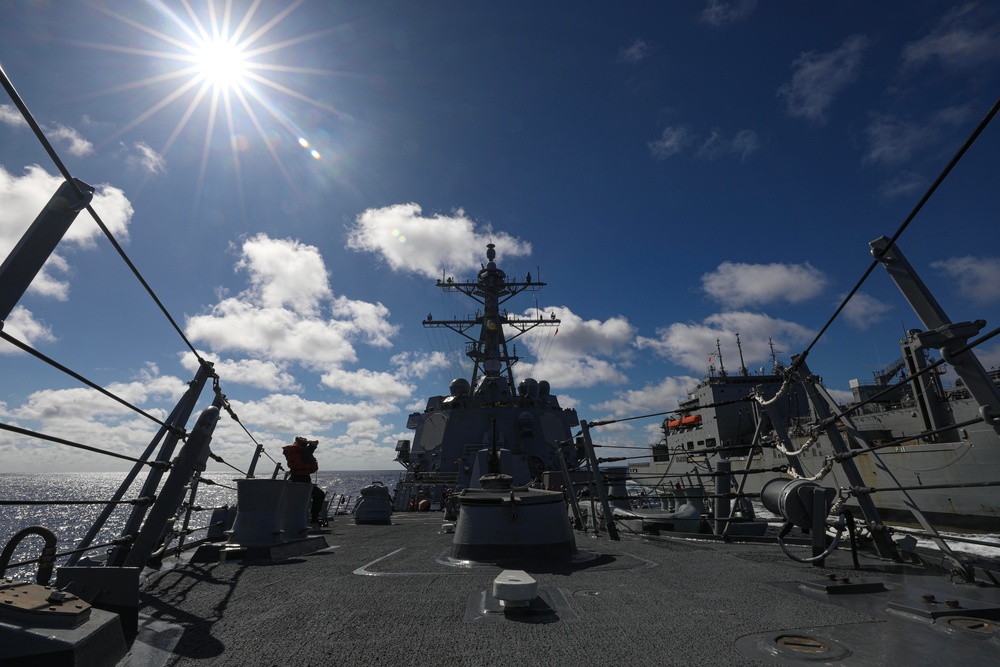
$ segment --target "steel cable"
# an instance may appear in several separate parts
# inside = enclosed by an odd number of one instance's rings
[[[921,198],[900,226],[889,240],[883,253],[892,247],[930,198],[944,181],[976,140],[1000,110],[1000,99],[998,99]],[[834,313],[803,352],[793,362],[791,368],[796,369],[803,363],[811,350],[824,334],[871,274],[879,263],[877,259],[872,262],[854,287],[843,300]]]
[[[183,431],[167,425],[166,423],[96,384],[44,354],[13,337],[4,331],[0,330],[0,337],[22,350],[32,355],[62,372],[76,379],[82,383],[135,412],[162,426],[169,428],[183,435]]]

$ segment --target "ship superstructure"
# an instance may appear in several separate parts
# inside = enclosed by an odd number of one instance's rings
[[[573,443],[571,429],[580,423],[575,410],[562,408],[547,381],[525,378],[516,384],[513,368],[518,359],[512,340],[537,327],[558,327],[560,322],[554,315],[525,317],[510,314],[501,306],[517,294],[539,290],[546,284],[526,275],[524,280],[512,280],[497,266],[495,245],[487,244],[486,260],[474,281],[462,282],[450,278],[438,280],[437,286],[447,292],[459,292],[481,304],[474,315],[462,319],[440,320],[429,314],[422,324],[428,328],[448,328],[467,339],[466,354],[473,362],[472,378],[455,378],[450,384],[448,396],[431,396],[423,412],[410,414],[406,426],[415,431],[412,440],[401,440],[396,444],[397,459],[407,470],[396,489],[395,509],[400,510],[418,508],[423,500],[432,505],[443,502],[455,490],[478,487],[480,476],[496,471],[511,476],[514,486],[541,482],[543,472],[577,467],[583,453]]]
[[[1000,488],[994,484],[1000,474],[1000,438],[989,424],[975,423],[982,409],[960,377],[950,389],[942,385],[940,368],[928,368],[934,362],[919,342],[924,332],[915,329],[900,341],[902,356],[875,373],[872,383],[851,382],[852,402],[843,408],[851,411],[852,430],[838,428],[853,451],[876,446],[884,470],[861,456],[857,465],[865,486],[884,490],[897,485],[912,489],[924,514],[940,529],[993,531],[1000,520]],[[734,470],[757,470],[742,481],[742,492],[756,494],[768,480],[785,475],[776,471],[791,462],[775,445],[774,427],[751,394],[770,397],[778,394],[786,378],[780,366],[771,373],[756,375],[714,372],[690,391],[687,399],[679,403],[679,412],[663,421],[663,439],[652,447],[653,462],[648,466],[634,466],[631,474],[663,489],[692,483],[715,470],[720,460],[728,459]],[[815,437],[809,426],[815,422],[802,384],[793,383],[774,407],[791,447],[798,452],[793,458],[801,476],[819,474],[835,451],[826,432]],[[885,519],[908,524],[915,522],[906,495],[881,491],[870,496]],[[843,490],[853,486],[836,465],[822,476],[823,485]],[[1000,370],[987,373],[994,386],[1000,386]],[[769,447],[751,448],[756,438]]]

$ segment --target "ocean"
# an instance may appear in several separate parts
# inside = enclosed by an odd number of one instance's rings
[[[8,501],[27,500],[33,501],[106,500],[114,494],[125,476],[122,472],[92,473],[0,473],[0,500]],[[0,548],[4,547],[17,532],[28,526],[44,526],[57,536],[57,551],[62,552],[74,549],[103,509],[103,504],[87,505],[0,505]],[[345,497],[345,506],[352,507],[362,488],[374,481],[382,481],[392,492],[403,469],[373,471],[321,471],[313,475],[313,481],[326,491],[328,499],[338,498],[331,508],[337,507],[341,494]],[[212,471],[203,476],[216,484],[200,484],[194,503],[204,509],[192,514],[190,528],[201,528],[209,525],[212,509],[237,503],[235,479],[242,477],[241,473]],[[115,509],[92,544],[105,544],[120,534],[132,509],[132,505],[122,505]],[[35,535],[23,540],[11,559],[12,563],[35,558],[40,554],[43,540]],[[35,564],[8,569],[4,577],[16,579],[33,579],[37,568]],[[141,475],[122,499],[138,497],[145,476]],[[199,539],[205,533],[196,531],[188,539]],[[95,550],[91,555],[101,554],[103,550]],[[56,562],[65,563],[65,557]]]

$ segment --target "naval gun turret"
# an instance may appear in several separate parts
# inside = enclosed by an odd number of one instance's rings
[[[467,339],[466,354],[473,362],[471,378],[457,378],[450,383],[448,396],[431,396],[423,412],[410,414],[406,427],[414,431],[412,442],[402,439],[397,445],[397,459],[407,471],[396,488],[395,509],[399,511],[443,508],[458,490],[480,487],[480,478],[491,472],[491,464],[498,464],[514,486],[540,484],[545,472],[553,471],[562,479],[562,470],[577,468],[583,453],[573,443],[572,429],[580,423],[575,410],[562,408],[547,381],[525,378],[516,384],[513,369],[519,358],[510,342],[536,327],[558,327],[561,321],[553,315],[520,316],[507,313],[502,304],[520,293],[539,291],[546,284],[528,274],[523,281],[511,279],[497,266],[495,245],[487,244],[486,260],[474,281],[460,281],[450,278],[437,280],[437,286],[446,292],[459,292],[480,304],[474,315],[456,319],[438,319],[429,314],[422,324],[426,328],[446,328]]]

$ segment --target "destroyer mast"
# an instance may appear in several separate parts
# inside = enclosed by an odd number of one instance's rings
[[[471,384],[477,395],[488,395],[497,399],[515,396],[515,385],[512,367],[519,359],[516,354],[509,354],[507,343],[537,326],[559,326],[560,320],[553,315],[549,318],[522,318],[509,316],[500,306],[511,298],[525,291],[539,291],[546,283],[531,281],[530,272],[524,282],[508,281],[505,272],[497,267],[495,245],[487,244],[487,263],[479,273],[475,282],[455,282],[450,279],[436,283],[446,292],[455,291],[460,292],[481,303],[484,308],[471,319],[435,320],[429,317],[421,323],[427,328],[448,328],[467,338],[466,355],[474,361]],[[508,339],[504,332],[505,325],[520,332]],[[480,328],[478,340],[468,335],[467,331],[476,326]]]
[[[451,278],[437,280],[437,286],[447,292],[460,292],[482,305],[473,316],[440,321],[431,314],[421,323],[428,328],[448,328],[467,339],[466,354],[473,362],[471,379],[457,378],[450,383],[449,396],[432,396],[423,413],[411,413],[406,426],[415,431],[413,440],[398,440],[396,460],[408,470],[397,486],[395,509],[406,510],[426,500],[428,505],[442,503],[449,494],[460,489],[479,487],[479,478],[498,464],[503,473],[511,476],[515,485],[541,482],[543,473],[577,467],[581,458],[572,441],[572,428],[580,423],[574,410],[561,408],[547,381],[526,378],[515,384],[513,366],[520,359],[511,341],[536,327],[560,325],[560,320],[554,316],[523,317],[509,314],[503,304],[520,293],[540,290],[546,283],[533,281],[529,272],[523,281],[509,279],[504,271],[497,267],[495,245],[487,244],[486,262],[474,281],[458,282]]]

